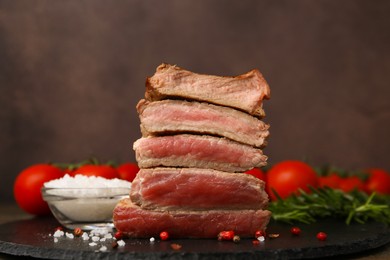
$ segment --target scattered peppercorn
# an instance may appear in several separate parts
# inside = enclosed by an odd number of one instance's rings
[[[166,241],[164,240],[168,240],[169,236],[168,232],[164,231],[160,233],[160,239]]]
[[[253,245],[257,245],[260,244],[260,241],[256,239],[257,240],[253,240],[252,243]]]
[[[301,231],[302,230],[298,227],[292,227],[290,230],[291,233],[296,236],[300,235]]]
[[[240,236],[236,235],[233,237],[233,242],[235,243],[239,243],[240,241]]]
[[[262,230],[257,230],[255,233],[255,237],[257,240],[257,238],[262,236],[265,237],[266,236],[266,232]]]
[[[124,238],[123,237],[123,233],[121,231],[117,231],[114,236],[117,240]]]
[[[174,250],[180,250],[182,247],[182,245],[174,243],[172,245],[171,243],[171,248]]]
[[[81,228],[75,228],[73,233],[74,233],[75,236],[80,236],[84,233],[83,232]]]
[[[327,238],[327,234],[323,232],[319,232],[319,234],[318,232],[316,236],[317,238],[317,239],[321,241],[325,241]]]
[[[234,231],[230,230],[231,231],[221,231],[218,235],[218,239],[219,241],[226,240],[233,240],[233,239],[235,235]]]
[[[273,234],[269,234],[268,237],[271,238],[277,238],[281,235],[280,234],[274,233]]]
[[[117,248],[118,246],[118,245],[117,241],[113,241],[112,244],[112,248]]]

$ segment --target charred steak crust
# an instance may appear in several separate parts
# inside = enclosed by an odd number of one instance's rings
[[[163,231],[167,231],[172,238],[216,238],[219,232],[225,230],[234,230],[236,234],[242,237],[252,237],[257,230],[265,230],[271,216],[271,212],[267,210],[219,210],[197,211],[179,210],[175,211],[157,210],[145,210],[135,205],[128,199],[122,199],[116,206],[113,213],[113,219],[116,229],[121,232],[130,237],[137,238],[143,238],[156,237]]]
[[[163,63],[156,70],[155,74],[151,77],[147,78],[146,83],[145,99],[153,101],[169,98],[177,98],[202,101],[224,106],[232,107],[246,112],[252,115],[262,117],[265,115],[262,106],[262,100],[270,98],[270,89],[267,82],[259,71],[255,69],[241,75],[234,77],[228,77],[208,75],[194,73],[176,66]]]
[[[180,100],[165,100],[152,102],[142,99],[137,105],[137,109],[141,123],[141,131],[144,137],[152,135],[177,134],[183,133],[204,134],[214,135],[228,138],[232,140],[260,148],[264,147],[269,134],[269,125],[255,117],[232,108],[214,105],[202,102],[191,102]]]
[[[180,209],[185,210],[235,209],[263,209],[267,207],[268,203],[268,196],[264,189],[265,185],[263,181],[248,174],[240,173],[231,173],[207,169],[187,168],[154,168],[152,169],[141,169],[138,173],[132,184],[132,188],[130,194],[131,201],[135,204],[145,209],[176,210]]]

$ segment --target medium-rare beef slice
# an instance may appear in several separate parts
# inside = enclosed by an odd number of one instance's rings
[[[245,111],[250,114],[262,117],[264,114],[262,107],[262,100],[270,98],[270,89],[266,81],[260,72],[255,69],[244,74],[234,77],[227,77],[199,74],[188,71],[176,66],[163,63],[157,67],[155,74],[146,80],[146,90],[145,97],[149,100],[159,100],[169,98],[177,98],[203,101],[220,105],[232,107]]]
[[[116,206],[113,212],[113,221],[116,229],[126,235],[133,238],[145,238],[156,237],[163,231],[167,231],[172,238],[217,238],[219,232],[227,230],[234,230],[236,234],[242,237],[252,237],[257,230],[265,230],[271,216],[271,212],[267,210],[220,210],[198,211],[168,211],[146,210],[139,207],[133,204],[130,199],[122,199]]]
[[[182,134],[178,135],[140,138],[136,141],[133,146],[136,155],[136,159],[140,168],[149,168],[161,166],[174,167],[202,168],[219,170],[229,172],[243,172],[256,167],[261,167],[266,165],[267,156],[263,155],[262,150],[254,147],[238,143],[225,138],[213,137],[215,136]]]
[[[141,169],[132,183],[132,188],[130,194],[131,201],[145,209],[174,210],[199,210],[222,209],[263,209],[267,207],[268,203],[268,196],[264,189],[264,182],[257,178],[245,173],[231,173],[207,169],[189,168],[153,168],[151,169]]]
[[[190,102],[178,100],[167,100],[150,102],[143,99],[138,103],[137,108],[141,123],[141,131],[143,136],[156,135],[160,135],[166,133],[196,133],[216,135],[228,138],[243,143],[261,148],[266,145],[266,139],[269,135],[269,125],[255,117],[243,112],[231,108],[204,103],[196,102]]]

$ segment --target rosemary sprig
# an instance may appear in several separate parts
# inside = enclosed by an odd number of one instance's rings
[[[369,220],[390,224],[390,198],[385,196],[377,196],[374,192],[370,196],[360,191],[355,191],[347,193],[337,189],[323,188],[316,189],[312,188],[310,193],[300,190],[299,195],[294,195],[282,200],[279,195],[277,200],[270,203],[269,209],[272,213],[272,218],[276,221],[291,223],[299,222],[309,224],[314,222],[319,219],[329,217],[343,218],[348,226],[352,222],[365,223]]]

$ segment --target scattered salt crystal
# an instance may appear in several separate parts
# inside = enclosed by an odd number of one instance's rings
[[[106,237],[105,239],[104,237],[100,239],[100,242],[102,242],[106,241]]]
[[[64,232],[60,230],[56,230],[54,234],[53,233],[53,237],[60,237],[64,236]]]
[[[57,243],[58,242],[58,238],[56,237],[54,237],[54,243]]]
[[[104,238],[108,239],[112,239],[113,237],[111,233],[109,233],[105,235]]]
[[[109,230],[104,228],[101,228],[99,229],[90,230],[92,231],[90,232],[92,235],[99,236],[106,236],[104,235],[109,234]]]
[[[91,242],[90,244],[89,242],[89,246],[96,246],[98,244],[94,242]]]
[[[74,238],[74,235],[71,233],[66,232],[66,237],[72,239]]]
[[[155,242],[155,238],[153,237],[152,237],[149,239],[151,243]]]
[[[118,240],[120,241],[117,241],[119,247],[125,246],[126,243],[122,240]]]
[[[103,252],[107,251],[107,247],[106,246],[102,246],[99,250]]]
[[[258,239],[258,241],[263,242],[265,241],[265,237],[264,236],[260,236],[256,239]]]
[[[82,239],[85,240],[89,240],[89,236],[88,236],[87,232],[84,232],[82,236]]]
[[[93,236],[92,239],[92,241],[96,242],[100,240],[100,237],[96,236]]]

